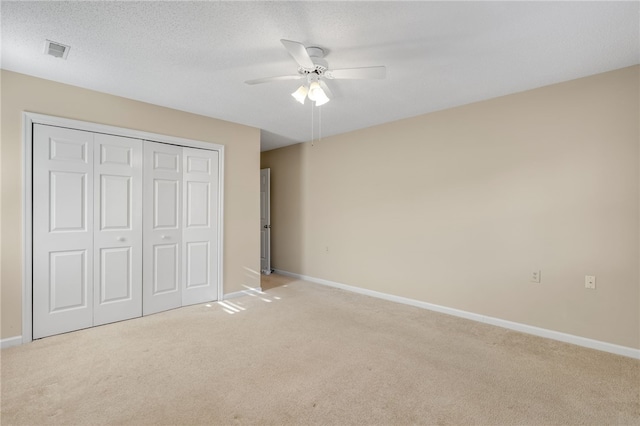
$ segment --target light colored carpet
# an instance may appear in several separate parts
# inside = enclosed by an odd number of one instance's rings
[[[264,284],[270,289],[264,294],[233,299],[221,304],[197,305],[137,319],[53,337],[2,351],[2,424],[213,424],[332,424],[393,425],[416,424],[550,425],[555,424],[640,424],[640,361],[595,351],[322,286],[273,275]]]

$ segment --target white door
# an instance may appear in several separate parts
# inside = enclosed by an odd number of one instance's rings
[[[33,133],[33,336],[38,338],[136,317],[191,304],[217,300],[219,284],[219,152],[144,141],[136,139],[36,124]]]
[[[260,170],[260,208],[261,216],[260,220],[261,262],[261,269],[262,273],[269,275],[271,272],[270,233],[271,235],[270,212],[270,168]]]
[[[181,254],[182,239],[182,148],[177,146],[152,142],[144,142],[144,188],[143,201],[145,208],[143,212],[144,231],[143,254],[143,315],[146,315],[178,307],[182,305],[181,288],[182,264]]]
[[[187,305],[217,300],[218,277],[217,250],[218,231],[217,227],[218,221],[217,213],[218,209],[218,152],[192,148],[183,148],[183,194],[182,259],[182,305]]]
[[[33,337],[37,338],[93,326],[93,141],[94,137],[92,133],[50,126],[34,125],[33,136]]]
[[[142,316],[142,140],[102,134],[94,134],[94,198],[95,202],[94,217],[94,325],[98,325]]]

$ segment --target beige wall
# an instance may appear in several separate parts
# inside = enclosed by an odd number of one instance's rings
[[[261,166],[272,168],[272,267],[279,269],[634,348],[640,348],[639,238],[640,234],[639,66],[628,68],[323,139],[312,146],[308,143],[262,153]],[[597,275],[597,290],[584,289],[584,275]],[[542,283],[529,282],[530,271],[541,269]]]
[[[1,309],[1,337],[6,338],[21,335],[21,265],[22,259],[21,222],[23,213],[21,208],[22,148],[22,112],[26,111],[204,141],[225,145],[224,230],[224,292],[228,293],[241,290],[246,286],[259,287],[259,188],[259,151],[260,137],[258,129],[109,95],[2,70],[1,77],[2,216]]]

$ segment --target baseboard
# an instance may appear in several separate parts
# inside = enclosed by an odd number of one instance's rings
[[[636,349],[582,337],[520,323],[505,320],[425,302],[417,300],[366,289],[322,279],[275,269],[275,273],[292,277],[315,283],[337,288],[398,303],[404,304],[475,321],[546,338],[628,357],[640,360],[640,349]]]
[[[0,339],[0,348],[3,349],[15,346],[21,345],[22,343],[22,336],[16,336],[12,337],[3,339]]]
[[[223,300],[231,299],[252,294],[262,294],[262,289],[259,287],[252,288],[246,287],[248,288],[244,290],[226,294],[224,295]],[[0,348],[3,349],[20,345],[24,342],[22,336],[15,336],[10,338],[0,339]]]
[[[238,291],[236,292],[228,293],[224,295],[223,300],[226,300],[244,296],[251,294],[262,294],[262,290],[261,287],[254,287],[252,288],[248,287],[244,290]]]

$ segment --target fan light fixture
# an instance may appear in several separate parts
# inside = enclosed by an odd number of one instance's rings
[[[299,103],[304,104],[306,96],[312,101],[315,102],[315,106],[320,106],[326,103],[330,100],[320,85],[318,81],[312,81],[309,86],[301,85],[292,95]]]

